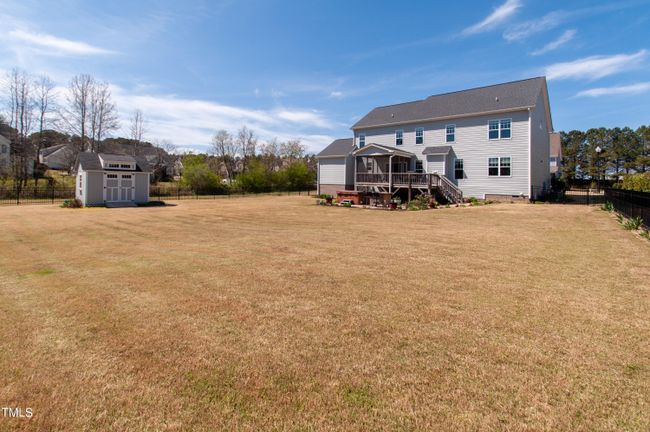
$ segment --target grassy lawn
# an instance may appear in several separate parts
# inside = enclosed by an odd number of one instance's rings
[[[266,197],[181,202],[166,208],[64,210],[53,206],[0,207],[0,406],[33,408],[33,419],[0,418],[0,430],[205,431],[221,430],[577,430],[650,430],[650,242],[621,229],[614,217],[594,207],[509,204],[403,213],[319,207],[308,197]]]

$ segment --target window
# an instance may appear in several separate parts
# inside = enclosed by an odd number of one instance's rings
[[[108,166],[110,168],[119,168],[120,166],[119,164],[111,163],[109,163]]]
[[[454,175],[455,179],[463,179],[464,177],[464,163],[463,159],[456,159],[455,162],[455,173]]]
[[[374,160],[371,159],[367,160],[367,169],[368,173],[372,173],[373,171],[373,161]]]
[[[399,146],[403,144],[403,130],[396,130],[395,133],[395,143],[398,147]]]
[[[107,177],[109,179],[117,179],[117,175],[115,174],[108,174]]]
[[[131,175],[122,175],[122,179],[131,179]]]
[[[554,167],[557,166],[557,157],[550,157],[550,166]]]
[[[3,154],[6,154],[7,152],[7,145],[3,144],[1,149]]]
[[[507,139],[511,138],[511,119],[504,119],[500,120],[489,120],[488,131],[489,139],[492,140],[503,139]]]
[[[424,172],[423,167],[423,162],[420,160],[416,160],[415,165],[415,172],[418,173],[422,173]]]
[[[80,173],[79,178],[79,188],[83,187],[82,186],[82,176]]]
[[[419,127],[415,129],[415,130],[416,144],[419,145],[424,143],[424,129],[423,127]]]
[[[358,142],[359,148],[361,148],[365,146],[365,133],[360,133],[358,137]]]
[[[491,157],[488,161],[488,176],[502,176],[507,177],[511,175],[511,157]]]
[[[131,169],[131,165],[129,164],[121,164],[120,168],[127,169]]]
[[[455,125],[447,125],[446,128],[446,142],[449,143],[455,142]]]
[[[511,174],[511,161],[510,157],[504,157],[500,158],[500,175],[503,176],[510,176]]]

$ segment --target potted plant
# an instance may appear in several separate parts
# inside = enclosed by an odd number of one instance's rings
[[[331,195],[325,195],[326,204],[328,205],[332,205],[333,201],[333,196]]]
[[[394,198],[390,200],[389,205],[389,209],[394,210],[401,204],[401,199],[399,198]]]

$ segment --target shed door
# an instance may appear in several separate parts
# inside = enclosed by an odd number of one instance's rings
[[[110,202],[119,200],[119,174],[105,174],[105,200]]]
[[[120,201],[132,201],[134,193],[134,180],[133,175],[129,174],[122,174],[120,184]]]

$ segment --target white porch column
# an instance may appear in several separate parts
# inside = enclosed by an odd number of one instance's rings
[[[353,156],[354,170],[354,190],[355,192],[358,191],[357,186],[357,156],[355,155]]]
[[[389,158],[389,191],[392,195],[392,159],[394,155],[390,155]]]

